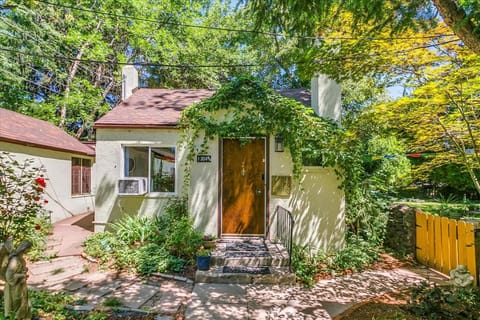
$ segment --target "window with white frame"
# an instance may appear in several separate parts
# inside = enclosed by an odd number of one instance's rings
[[[176,166],[175,168],[176,151],[175,147],[150,147],[128,146],[124,148],[124,177],[147,177],[148,179],[149,192],[176,193]]]

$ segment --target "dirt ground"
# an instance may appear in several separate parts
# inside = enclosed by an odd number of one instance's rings
[[[393,320],[418,320],[419,318],[405,310],[406,305],[410,296],[409,290],[401,292],[395,292],[374,298],[354,306],[336,317],[335,320],[370,320],[374,319]],[[411,265],[413,265],[413,262],[407,261],[401,261],[387,254],[381,254],[381,260],[373,265],[371,269],[394,269]]]
[[[351,308],[334,319],[337,320],[366,320],[379,319],[390,320],[416,320],[421,319],[406,311],[404,308],[409,297],[408,292],[398,292],[374,298]]]

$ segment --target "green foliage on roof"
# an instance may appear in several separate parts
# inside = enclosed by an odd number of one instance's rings
[[[336,162],[336,154],[334,140],[339,128],[335,123],[319,117],[314,114],[313,110],[292,99],[285,98],[251,76],[242,76],[223,86],[211,97],[191,106],[184,111],[180,121],[180,125],[183,131],[182,140],[187,146],[188,152],[188,160],[192,161],[196,155],[206,151],[208,141],[218,136],[223,137],[235,138],[262,136],[281,136],[291,156],[293,163],[293,175],[298,178],[302,168],[302,164],[313,157],[321,159],[324,166],[333,166]],[[198,149],[195,143],[199,138],[202,142]],[[246,138],[245,143],[249,143]]]

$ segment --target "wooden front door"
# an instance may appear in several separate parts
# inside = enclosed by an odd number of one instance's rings
[[[263,236],[265,233],[265,207],[266,203],[265,192],[265,138],[252,139],[246,143],[241,143],[239,139],[223,139],[222,144],[223,149],[222,174],[222,235],[250,235]]]

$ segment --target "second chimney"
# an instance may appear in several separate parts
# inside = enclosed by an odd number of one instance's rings
[[[134,90],[138,88],[138,84],[139,82],[138,77],[138,73],[134,66],[132,65],[127,65],[122,68],[122,95],[121,97],[123,101],[127,99],[133,94]]]
[[[317,115],[321,117],[331,119],[340,124],[341,120],[341,86],[334,80],[323,74],[318,74],[313,77],[311,81],[311,105]]]

